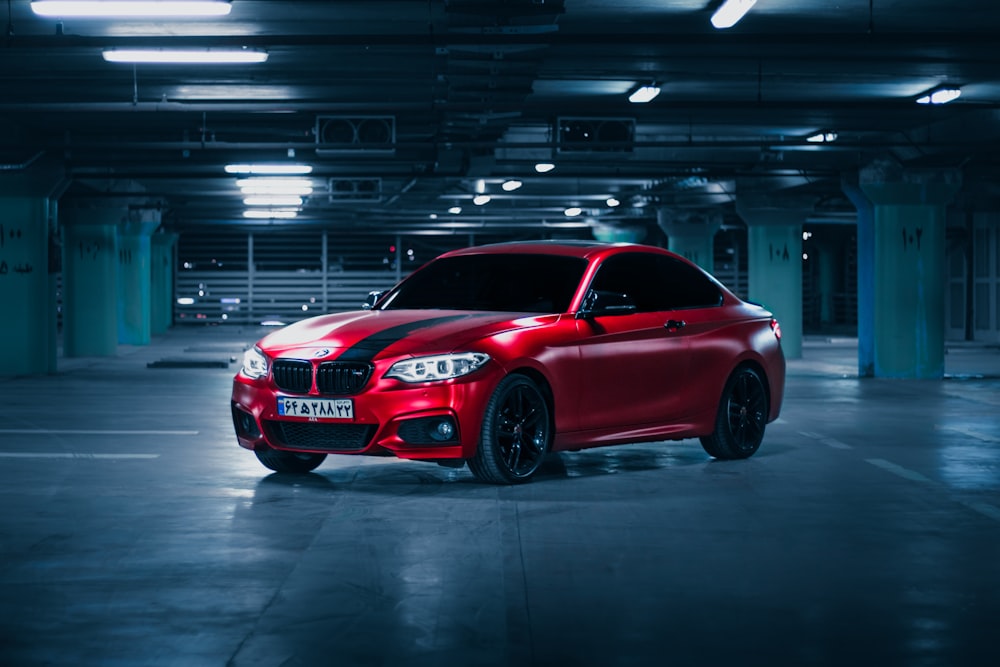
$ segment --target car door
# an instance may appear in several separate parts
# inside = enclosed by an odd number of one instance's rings
[[[597,271],[589,289],[599,293],[615,294],[624,302],[632,304],[632,309],[617,309],[613,312],[599,311],[592,316],[579,318],[577,322],[582,373],[579,407],[581,429],[626,428],[668,421],[684,412],[684,380],[689,372],[683,326],[670,326],[673,319],[658,291],[656,256],[644,253],[625,253],[609,257]]]

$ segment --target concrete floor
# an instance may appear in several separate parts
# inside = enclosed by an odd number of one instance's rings
[[[225,368],[147,368],[152,360],[229,361],[257,332],[210,328],[170,332],[147,348],[123,348],[116,359],[63,360],[59,375],[0,381],[0,665],[138,666],[478,665],[858,665],[955,666],[999,664],[995,630],[1000,619],[1000,349],[953,345],[947,358],[952,379],[941,381],[858,380],[853,340],[806,340],[804,359],[791,362],[785,410],[754,458],[739,462],[710,462],[696,441],[625,446],[554,456],[534,482],[513,488],[476,485],[468,471],[387,459],[332,457],[313,475],[295,480],[271,474],[235,443],[227,404],[233,365]]]

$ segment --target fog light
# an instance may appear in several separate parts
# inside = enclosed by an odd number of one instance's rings
[[[409,445],[418,446],[434,446],[445,443],[451,444],[456,443],[458,438],[457,425],[453,417],[449,416],[433,416],[406,420],[401,422],[398,428],[398,434],[401,440]]]
[[[447,420],[443,420],[437,424],[435,428],[431,432],[431,436],[434,440],[441,441],[447,441],[452,439],[455,430],[453,424]]]

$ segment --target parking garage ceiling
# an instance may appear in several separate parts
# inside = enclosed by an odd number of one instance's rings
[[[966,183],[992,194],[1000,175],[1000,3],[989,0],[944,3],[936,0],[759,0],[737,26],[719,31],[709,22],[718,0],[394,0],[338,1],[232,0],[230,14],[212,18],[143,19],[38,17],[27,0],[7,0],[7,26],[0,53],[0,175],[41,170],[58,174],[53,190],[64,202],[113,197],[162,208],[164,227],[178,231],[210,225],[316,225],[359,232],[456,233],[472,230],[517,234],[529,230],[630,226],[655,221],[657,209],[732,214],[735,193],[747,191],[808,202],[817,220],[849,219],[853,209],[842,193],[841,182],[875,159],[890,158],[915,168],[962,168]],[[246,219],[246,198],[226,164],[308,164],[310,187],[293,219]],[[214,65],[129,64],[105,61],[104,51],[138,48],[218,50],[233,48],[267,54],[265,63]],[[916,104],[916,100],[941,85],[961,89],[961,98],[944,105]],[[660,86],[661,94],[646,104],[629,103],[628,94],[647,83]],[[516,191],[501,188],[508,179],[522,182]],[[538,162],[555,165],[547,174],[535,171]],[[490,195],[488,203],[474,204],[476,194]]]

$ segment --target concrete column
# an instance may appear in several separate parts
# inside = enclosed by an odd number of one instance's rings
[[[947,283],[945,242],[946,206],[961,188],[961,174],[955,170],[909,171],[891,161],[879,161],[861,170],[859,177],[860,188],[874,205],[875,240],[874,311],[875,337],[874,356],[876,377],[898,378],[941,379],[944,374],[944,291]]]
[[[875,311],[874,299],[875,289],[875,221],[874,207],[859,186],[844,179],[840,186],[857,210],[857,279],[858,301],[857,323],[858,347],[858,377],[875,377],[875,331],[874,327]]]
[[[153,209],[131,209],[126,221],[119,224],[118,232],[118,343],[132,345],[148,345],[151,339],[152,303],[151,276],[152,251],[151,234],[160,226],[160,211]]]
[[[817,270],[817,292],[819,311],[819,319],[821,326],[829,325],[834,319],[834,313],[835,307],[834,302],[835,282],[835,250],[823,244],[817,244],[815,256],[810,258],[816,262]]]
[[[151,334],[155,336],[166,332],[172,324],[175,265],[174,250],[178,238],[177,234],[156,233],[151,236]]]
[[[668,236],[668,249],[692,261],[710,273],[714,272],[714,236],[722,225],[722,212],[662,208],[657,210],[657,223]]]
[[[3,325],[0,329],[0,376],[8,376],[56,372],[56,313],[53,303],[54,283],[50,269],[49,255],[50,243],[49,208],[55,204],[43,196],[23,196],[2,194],[5,187],[0,192],[0,309],[4,314]]]
[[[64,357],[97,356],[116,356],[118,341],[118,227],[128,216],[127,205],[99,207],[66,207],[62,209],[64,226],[63,269],[63,330]]]
[[[627,243],[641,243],[644,239],[647,233],[645,228],[638,226],[625,226],[619,227],[615,226],[598,224],[592,227],[592,233],[595,239],[602,242]]]
[[[743,195],[737,192],[736,211],[748,226],[748,288],[750,300],[762,304],[774,314],[782,329],[782,346],[786,357],[792,359],[801,358],[803,330],[802,302],[802,224],[811,209],[801,202],[793,202],[797,206],[789,207],[783,200],[763,195]]]

